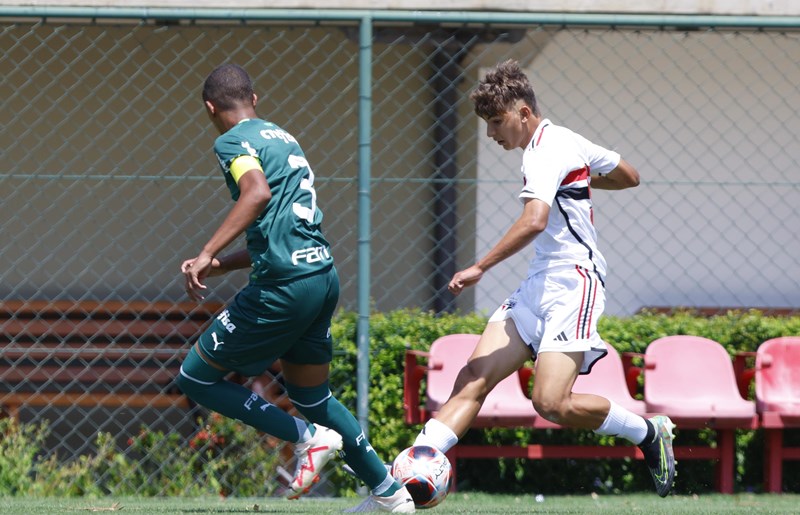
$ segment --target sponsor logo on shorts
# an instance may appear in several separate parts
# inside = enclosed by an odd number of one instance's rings
[[[330,252],[328,248],[323,246],[313,247],[300,249],[293,251],[291,257],[293,265],[297,266],[301,260],[309,264],[326,260],[330,260],[331,258]]]
[[[229,333],[233,333],[236,328],[235,324],[231,323],[229,311],[227,309],[220,313],[217,318],[222,324]],[[216,343],[216,337],[215,340]]]

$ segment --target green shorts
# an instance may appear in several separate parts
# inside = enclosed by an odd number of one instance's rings
[[[331,320],[339,298],[339,278],[334,266],[323,272],[278,284],[262,285],[250,284],[238,293],[234,299],[212,322],[199,338],[199,344],[204,354],[218,365],[246,376],[258,376],[276,360],[280,359],[299,364],[328,364],[332,358]]]

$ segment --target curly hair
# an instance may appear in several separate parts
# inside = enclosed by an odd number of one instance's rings
[[[470,94],[470,98],[474,105],[475,113],[482,118],[487,119],[506,112],[517,100],[523,100],[531,109],[534,115],[540,116],[534,91],[529,81],[516,60],[510,59],[497,65],[489,71]]]
[[[213,102],[219,110],[229,110],[241,103],[251,101],[254,93],[252,82],[246,71],[236,64],[223,64],[213,70],[205,80],[202,93],[203,100]]]

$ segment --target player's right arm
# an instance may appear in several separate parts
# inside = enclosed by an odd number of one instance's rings
[[[208,277],[219,276],[231,271],[252,267],[250,255],[246,248],[228,254],[214,259],[213,258],[211,268],[208,275]]]
[[[470,267],[455,274],[448,285],[448,289],[452,294],[457,295],[466,287],[476,284],[487,270],[523,249],[535,239],[546,227],[551,207],[545,202],[536,198],[523,198],[524,205],[522,214],[486,256]]]

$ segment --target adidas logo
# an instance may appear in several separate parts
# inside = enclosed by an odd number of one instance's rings
[[[568,339],[564,331],[562,331],[555,339],[555,340],[560,341],[568,341]]]

